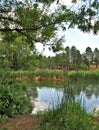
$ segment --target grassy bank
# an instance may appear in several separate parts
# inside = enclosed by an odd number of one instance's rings
[[[38,70],[34,71],[1,71],[0,76],[0,122],[2,122],[8,118],[11,117],[15,117],[18,115],[25,114],[29,114],[31,110],[30,100],[27,94],[27,96],[26,97],[27,82],[23,82],[19,80],[30,81],[36,81],[36,79],[36,78],[40,78],[37,81],[60,81],[75,80],[87,80],[91,79],[98,80],[99,78],[99,71],[70,71],[70,72],[58,70]],[[99,126],[95,124],[92,118],[94,118],[92,116],[87,114],[85,110],[81,107],[79,103],[71,102],[67,102],[63,101],[62,103],[57,109],[51,110],[42,115],[38,115],[36,118],[38,119],[38,128],[36,129],[43,130],[99,130]]]
[[[43,114],[39,114],[34,116],[25,115],[21,115],[16,118],[11,118],[7,121],[2,124],[0,124],[1,128],[0,130],[33,130],[99,130],[99,122],[98,124],[99,119],[97,118],[95,118],[91,115],[87,114],[85,110],[81,107],[79,103],[71,102],[62,102],[62,104],[55,109],[54,110],[50,110]]]
[[[11,80],[14,79],[12,80],[18,79],[16,80],[32,81],[37,81],[35,82],[42,81],[61,81],[72,80],[70,79],[75,80],[90,80],[88,79],[98,80],[99,78],[99,70],[93,71],[72,71],[56,70],[36,70],[34,71],[4,71],[0,72],[0,74],[3,80],[4,79],[8,80],[11,79]]]
[[[41,130],[99,130],[99,125],[96,125],[94,121],[93,122],[93,118],[92,116],[87,114],[85,110],[82,108],[81,107],[79,103],[71,102],[72,103],[67,102],[63,102],[58,108],[54,110],[50,110],[46,113],[44,115],[40,115],[38,116],[39,124],[38,129]]]

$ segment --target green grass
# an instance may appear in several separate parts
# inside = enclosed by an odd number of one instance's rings
[[[68,102],[66,102],[66,101],[62,103],[57,109],[51,110],[50,110],[43,115],[38,115],[39,124],[38,129],[41,130],[99,130],[99,126],[95,126],[94,122],[92,121],[92,117],[86,113],[86,111],[81,107],[79,103],[71,102],[72,103]]]
[[[99,78],[99,70],[93,71],[72,71],[56,70],[46,70],[42,69],[44,70],[27,71],[21,71],[23,70],[17,71],[4,71],[0,72],[0,77],[1,75],[2,79],[7,79],[5,80],[9,79],[7,80],[11,79],[16,80],[14,79],[19,78],[21,79],[26,76],[28,77],[30,81],[34,79],[36,77],[40,76],[41,78],[41,80],[46,80],[44,81],[50,80],[54,77],[56,77],[57,81],[60,80],[58,81],[63,81],[61,80],[65,81],[69,79],[74,80],[90,80],[88,79],[94,80],[98,80]]]
[[[69,79],[76,80],[91,80],[89,79],[94,80],[98,80],[99,78],[99,70],[95,70],[97,71],[74,71],[68,72],[68,75]]]
[[[60,77],[65,77],[70,79],[71,80],[87,80],[91,79],[98,80],[99,78],[99,71],[73,71],[69,72],[65,71],[54,70],[48,71],[50,70],[38,70],[36,71],[2,71],[0,74],[0,93],[1,91],[0,98],[0,122],[1,122],[5,120],[9,117],[12,117],[19,114],[27,113],[29,112],[30,102],[24,95],[24,90],[26,90],[26,84],[20,81],[15,81],[16,77],[21,77],[27,76],[31,79],[37,76],[45,77],[46,82],[48,78],[52,78],[53,76]],[[38,115],[39,124],[38,129],[41,130],[99,130],[99,127],[94,125],[94,123],[92,120],[92,116],[87,114],[85,110],[81,107],[79,103],[75,103],[75,101],[71,102],[69,102],[65,100],[63,100],[62,104],[57,107],[57,109],[50,110],[44,114],[42,115]],[[9,96],[9,101],[8,99]]]

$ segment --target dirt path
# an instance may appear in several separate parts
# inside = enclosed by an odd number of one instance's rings
[[[1,124],[0,125],[0,130],[36,130],[37,122],[35,117],[27,115],[22,115],[20,116],[16,117],[18,118],[13,118],[9,119],[5,122]]]

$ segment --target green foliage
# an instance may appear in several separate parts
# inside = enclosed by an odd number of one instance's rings
[[[99,128],[99,127],[95,126],[91,119],[91,118],[80,105],[79,103],[64,101],[59,107],[53,110],[49,110],[48,112],[43,115],[39,116],[39,125],[40,123],[39,129],[42,130],[74,130],[72,129],[79,130],[98,130]]]
[[[47,0],[46,1],[44,0],[36,0],[37,2],[46,3],[44,4],[49,4],[55,1],[56,0],[49,0],[51,1]]]
[[[69,79],[75,80],[79,80],[84,79],[84,71],[72,71],[70,72],[69,73]]]
[[[15,82],[16,79],[18,79],[22,80],[22,78],[27,77],[30,81],[34,79],[32,78],[38,77],[42,78],[40,79],[46,81],[47,79],[47,81],[53,78],[54,77],[59,78],[60,81],[63,80],[65,81],[65,78],[72,80],[87,80],[91,79],[94,80],[98,80],[99,78],[99,72],[98,70],[94,71],[80,70],[82,71],[73,71],[57,70],[50,70],[40,69],[42,70],[28,71],[8,71],[4,72],[6,71],[2,71],[1,70],[0,75],[2,78],[3,83],[10,82],[10,81],[13,82],[11,81]]]
[[[4,40],[0,41],[0,60],[1,60],[0,64],[3,69],[6,68],[12,68],[13,70],[24,69],[31,69],[35,68],[36,60],[37,62],[38,58],[37,54],[35,54],[35,47],[32,46],[32,49],[30,46],[27,42],[25,38],[26,37],[21,36],[17,33],[11,33],[13,34],[5,35],[4,34],[3,39]],[[32,65],[33,63],[33,67]],[[8,40],[9,39],[11,40]]]
[[[88,70],[88,68],[86,64],[82,63],[80,66],[80,69],[83,70]]]
[[[63,73],[62,71],[54,70],[49,70],[51,71],[47,70],[38,70],[34,72],[34,77],[39,76],[47,78],[51,78],[55,76],[57,77],[64,74]]]
[[[14,117],[20,114],[27,114],[31,112],[31,109],[30,100],[26,93],[26,84],[23,83],[19,81],[9,80],[11,81],[5,81],[7,82],[0,81],[0,111],[1,121],[3,121],[3,120],[8,118],[9,117]]]
[[[0,0],[0,20],[1,18],[0,25],[0,30],[2,33],[3,34],[8,35],[7,31],[8,32],[9,30],[9,34],[13,35],[12,34],[11,32],[15,33],[18,32],[21,36],[24,35],[27,41],[31,46],[38,42],[48,45],[47,43],[48,42],[56,37],[59,39],[57,36],[57,30],[61,29],[60,28],[64,31],[66,30],[66,26],[67,24],[69,28],[77,25],[77,27],[81,30],[86,32],[90,32],[92,31],[96,34],[98,33],[99,29],[99,18],[98,20],[99,12],[98,14],[99,6],[99,1],[97,0],[92,0],[94,1],[87,0],[87,2],[84,0],[83,0],[79,2],[76,0],[72,0],[72,1],[74,4],[76,11],[74,10],[71,9],[73,8],[68,9],[66,5],[64,5],[60,0],[54,1],[56,0],[38,0],[34,1],[28,0],[23,1],[19,0]],[[56,9],[52,11],[50,9],[50,5],[54,3],[52,2],[56,2]],[[94,26],[92,23],[94,17]],[[53,45],[50,41],[50,43],[49,45]],[[78,6],[76,8],[76,4],[80,6]],[[14,38],[12,36],[12,38],[10,40]]]
[[[91,79],[98,80],[99,78],[99,70],[95,71],[85,71],[85,79]]]
[[[94,80],[98,80],[99,78],[99,71],[98,70],[96,71],[72,71],[68,73],[69,79],[76,80],[90,80],[88,79]]]
[[[77,3],[79,1],[75,0],[71,2],[75,3],[80,4],[79,8],[76,8],[76,11],[71,9],[68,9],[67,6],[59,4],[61,1],[57,0],[56,4],[56,8],[52,10],[50,9],[50,5],[55,1],[53,0],[48,1],[40,0],[36,0],[36,2],[29,0],[22,1],[18,0],[12,0],[14,1],[8,0],[1,0],[0,3],[0,20],[1,18],[0,25],[0,38],[3,40],[0,40],[0,67],[4,69],[5,67],[7,68],[11,68],[15,70],[20,70],[18,69],[27,70],[31,70],[35,69],[35,67],[47,68],[48,58],[44,59],[43,57],[41,61],[39,60],[42,57],[40,57],[36,54],[35,43],[39,42],[43,44],[43,47],[49,46],[49,48],[53,50],[53,52],[63,51],[62,43],[64,42],[64,37],[59,34],[58,31],[63,30],[61,31],[66,31],[66,27],[68,26],[68,28],[76,26],[81,30],[87,32],[94,31],[92,32],[97,33],[99,30],[99,18],[98,20],[99,13],[99,4],[98,0],[89,1],[89,0]],[[76,70],[80,69],[80,63],[85,62],[88,67],[90,65],[89,60],[90,59],[92,63],[92,53],[91,55],[92,50],[87,50],[87,52],[84,56],[85,59],[82,59],[82,56],[78,50],[73,46],[71,49],[67,48],[65,53],[64,54],[65,58],[61,56],[60,57],[61,60],[55,60],[59,62],[53,64],[53,58],[52,61],[52,67],[56,65],[56,66],[60,66],[60,64],[64,64],[68,68],[69,64],[71,63]],[[98,54],[97,54],[94,55],[94,60],[97,68],[99,60],[97,59]],[[58,7],[57,5],[58,3],[59,5]],[[94,24],[93,26],[93,22],[94,20]],[[76,6],[75,4],[73,5]]]
[[[5,115],[1,115],[0,113],[0,123],[1,123],[8,119],[8,116],[4,114]]]

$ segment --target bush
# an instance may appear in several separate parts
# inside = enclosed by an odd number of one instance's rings
[[[3,121],[4,116],[5,117],[13,117],[18,115],[19,114],[25,114],[30,112],[31,111],[30,100],[26,93],[26,85],[21,82],[17,81],[9,81],[9,82],[7,81],[6,83],[0,82],[0,115]]]

